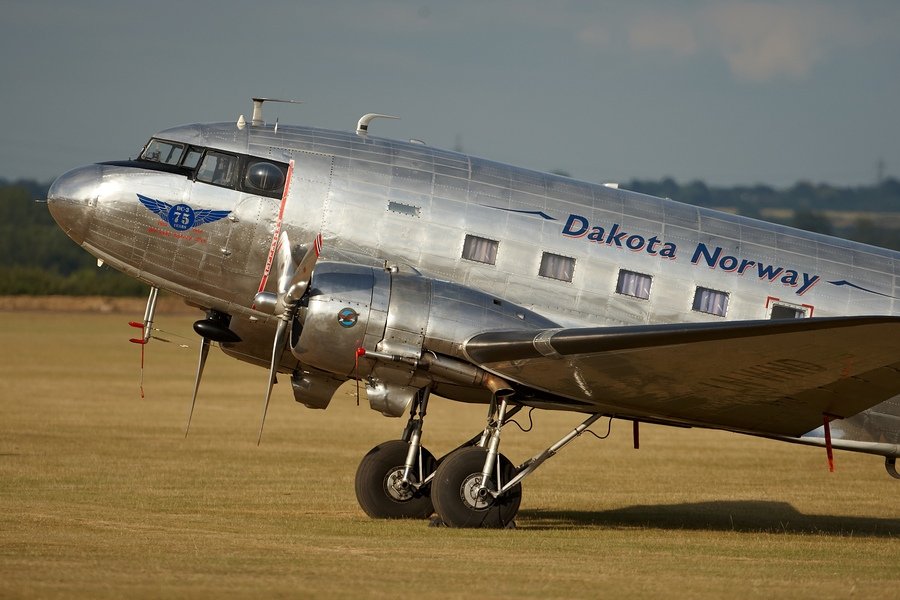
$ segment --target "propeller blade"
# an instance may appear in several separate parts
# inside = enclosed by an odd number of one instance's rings
[[[210,344],[210,339],[203,337],[201,345],[199,359],[193,393],[192,401],[189,416],[185,433],[185,438],[187,438],[189,431],[197,397],[200,383],[205,365],[208,355]]]
[[[290,240],[286,230],[280,233],[275,259],[275,267],[277,275],[276,288],[278,295],[282,295],[288,290],[295,268],[295,262],[293,258]]]
[[[322,247],[322,237],[320,232],[312,244],[307,250],[297,267],[290,281],[290,284],[285,293],[285,304],[291,305],[299,301],[308,287],[311,279],[312,272],[321,253]]]
[[[270,367],[268,385],[265,397],[264,408],[258,436],[257,444],[259,447],[264,426],[272,390],[275,381],[277,369],[282,355],[287,330],[293,315],[288,311],[280,319],[277,327],[273,345],[272,357]]]

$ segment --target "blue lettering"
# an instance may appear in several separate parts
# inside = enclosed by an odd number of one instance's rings
[[[577,214],[570,213],[561,230],[563,236],[573,238],[586,238],[590,241],[620,248],[627,247],[630,251],[638,252],[645,250],[649,255],[672,259],[676,258],[677,244],[662,241],[657,235],[649,238],[638,234],[629,234],[616,222],[608,229],[602,226],[591,224],[588,218]]]
[[[622,248],[622,239],[628,234],[623,231],[619,231],[619,224],[614,224],[611,229],[606,241],[606,245],[610,245],[614,244],[618,247]]]
[[[715,253],[710,253],[709,250],[703,242],[699,243],[691,260],[691,264],[698,264],[702,256],[710,268],[715,268],[722,250],[722,247],[716,247]]]
[[[562,234],[569,237],[580,237],[584,236],[588,229],[589,223],[587,219],[581,216],[573,214],[570,214],[568,219],[562,231]],[[576,223],[578,224],[576,228]]]
[[[601,227],[593,227],[590,234],[586,237],[593,242],[602,243],[604,235],[604,229]]]
[[[803,295],[811,288],[819,282],[820,278],[818,275],[810,277],[807,273],[803,273],[803,282],[802,286],[795,292],[799,295]]]
[[[645,241],[643,237],[638,235],[631,235],[626,241],[626,245],[630,250],[635,251],[639,251],[643,249],[645,245]]]
[[[737,269],[738,263],[738,258],[731,256],[724,256],[719,262],[719,268],[725,271],[733,271]]]
[[[797,284],[799,275],[797,271],[791,270],[787,270],[785,276],[781,280],[782,283],[787,286],[796,286]]]
[[[778,267],[777,270],[774,266],[766,265],[759,263],[757,265],[760,279],[767,279],[770,281],[774,281],[781,273],[784,270],[783,267]]]

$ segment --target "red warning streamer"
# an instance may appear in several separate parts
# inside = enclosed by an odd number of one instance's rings
[[[366,351],[364,347],[357,347],[355,354],[355,369],[356,389],[356,393],[357,407],[360,403],[359,376],[359,358],[365,355]]]
[[[132,327],[140,329],[142,333],[141,338],[132,338],[128,341],[141,345],[141,357],[140,380],[140,392],[142,400],[145,397],[143,387],[144,365],[144,347],[149,339],[144,335],[145,331],[145,327],[143,323],[132,321],[128,323]]]
[[[832,442],[830,428],[830,422],[835,418],[830,415],[824,413],[823,417],[824,421],[824,428],[827,458],[830,472],[834,472],[834,466]]]

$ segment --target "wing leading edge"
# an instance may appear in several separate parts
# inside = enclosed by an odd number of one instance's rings
[[[581,402],[613,415],[644,418],[771,435],[800,436],[822,424],[824,414],[843,419],[900,394],[900,317],[842,317],[779,321],[757,321],[546,330],[488,332],[471,337],[463,346],[470,361],[508,380],[537,391]]]

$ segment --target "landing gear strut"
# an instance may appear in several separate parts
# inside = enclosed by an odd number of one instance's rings
[[[433,455],[421,445],[421,434],[431,389],[425,388],[414,398],[409,419],[402,439],[389,441],[378,445],[363,458],[356,473],[355,487],[358,503],[371,518],[398,518],[425,519],[433,513],[434,509],[430,495],[430,481],[435,470],[436,461]]]
[[[421,454],[414,465],[412,476],[408,479],[404,479],[405,463],[410,444],[402,440],[392,440],[375,446],[361,461],[356,475],[355,488],[358,501],[366,514],[373,518],[399,518],[422,519],[428,518],[434,511],[430,493],[430,487],[418,485],[424,478],[422,474],[429,475],[434,471],[435,458],[427,449],[421,448]]]
[[[491,401],[486,426],[483,431],[437,461],[431,453],[421,445],[422,428],[431,388],[425,388],[414,399],[403,439],[386,442],[372,449],[361,462],[356,475],[355,489],[360,505],[369,516],[375,518],[426,518],[436,511],[444,525],[452,527],[481,528],[506,528],[513,524],[521,502],[522,492],[521,481],[602,417],[600,413],[587,416],[584,421],[551,446],[517,467],[499,452],[501,428],[521,409],[522,405],[510,405],[510,390],[500,390]]]
[[[584,421],[551,446],[518,467],[514,467],[506,457],[499,453],[500,431],[515,409],[508,411],[507,397],[502,397],[498,407],[493,401],[487,427],[478,446],[459,449],[442,459],[436,471],[432,487],[432,496],[436,511],[446,525],[453,527],[505,528],[512,524],[520,505],[522,493],[521,481],[566,445],[579,436],[601,417],[599,413],[588,416]],[[491,417],[496,410],[496,418]]]
[[[504,456],[498,453],[492,462],[491,477],[485,478],[483,473],[489,450],[475,446],[460,449],[449,456],[440,464],[435,475],[432,492],[435,508],[444,524],[451,527],[482,528],[505,528],[513,522],[521,502],[522,487],[519,483],[501,495],[497,495],[504,483],[512,479],[516,472],[512,463]]]
[[[516,470],[511,462],[498,451],[501,427],[507,420],[508,401],[504,395],[498,407],[495,398],[490,405],[487,425],[478,446],[461,448],[452,453],[442,461],[435,474],[432,493],[436,510],[445,524],[451,527],[505,528],[511,524],[521,504],[521,484],[504,488],[505,484],[515,476]]]

